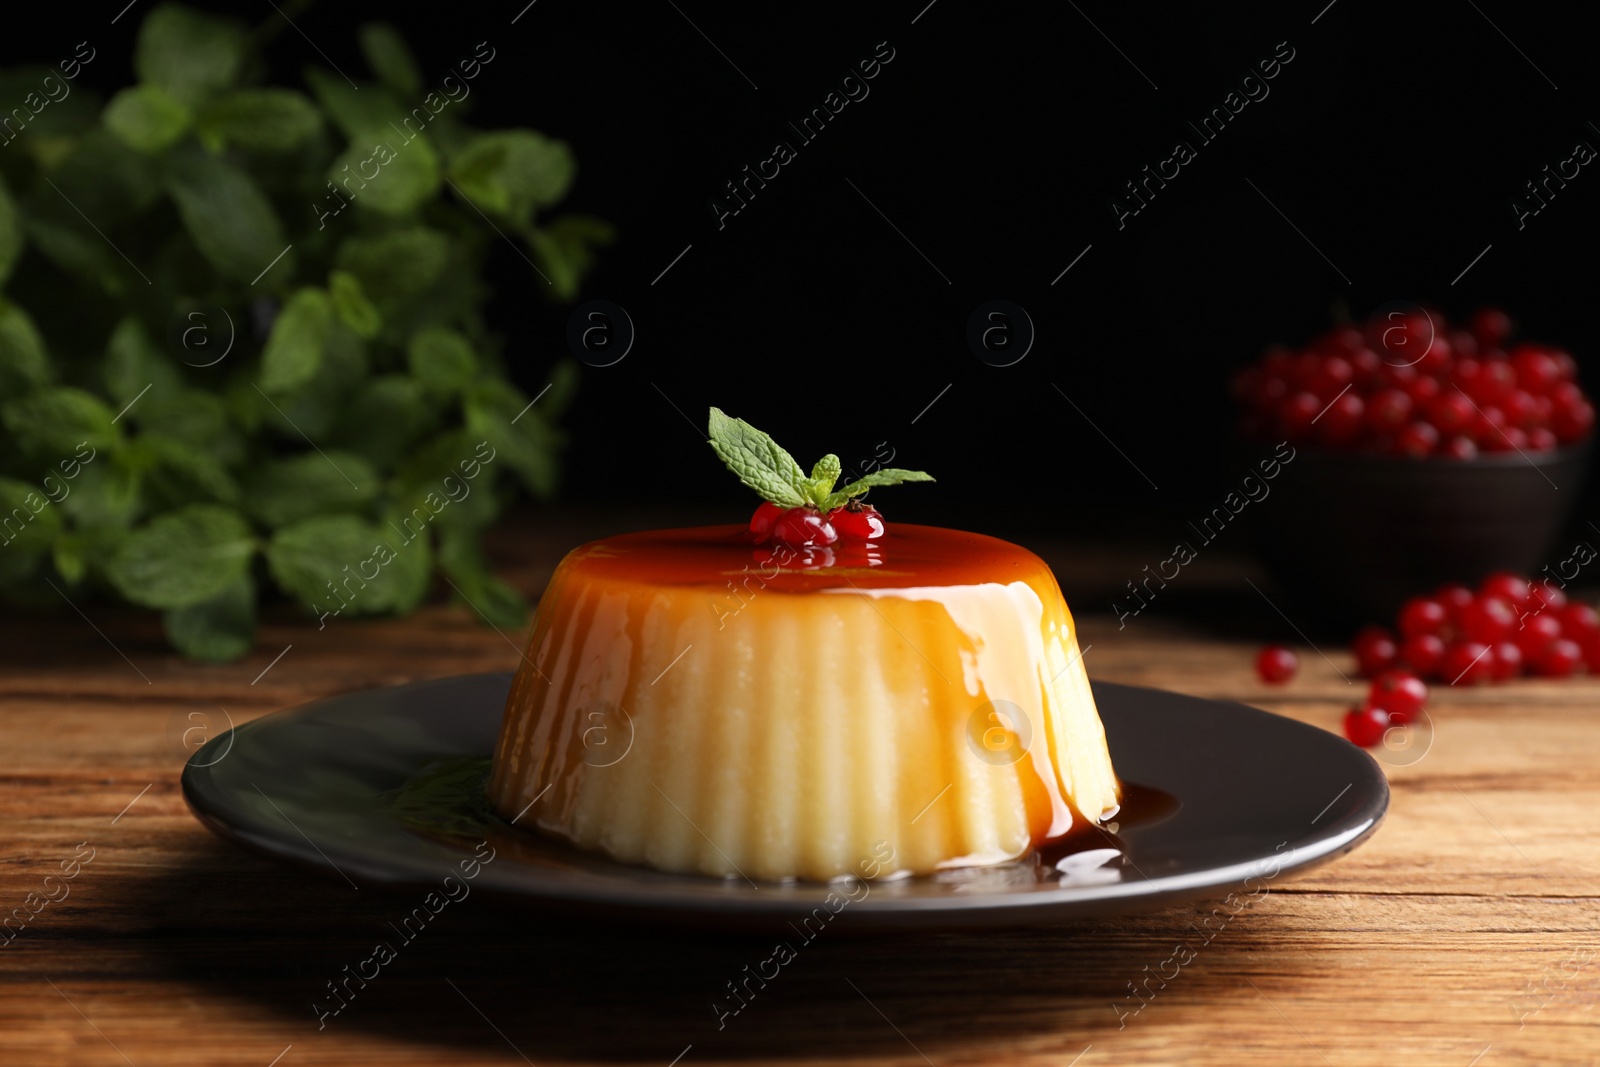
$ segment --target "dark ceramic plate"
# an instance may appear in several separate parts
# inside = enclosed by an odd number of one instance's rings
[[[647,920],[735,927],[799,918],[824,905],[834,890],[819,884],[762,884],[665,873],[615,862],[511,825],[487,811],[482,792],[511,677],[507,673],[459,677],[340,696],[258,719],[212,739],[192,756],[181,778],[186,799],[199,818],[219,835],[261,853],[365,886],[438,888],[477,853],[494,859],[477,866],[472,887],[539,906],[632,914]],[[1118,774],[1130,788],[1125,813],[1104,832],[1088,834],[1067,852],[996,866],[855,886],[830,898],[833,911],[849,910],[854,928],[936,928],[1034,923],[1144,909],[1175,900],[1261,892],[1277,878],[1342,855],[1374,832],[1388,805],[1387,778],[1369,755],[1332,733],[1248,707],[1130,686],[1093,684]]]

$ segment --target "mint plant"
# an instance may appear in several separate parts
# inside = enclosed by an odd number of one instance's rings
[[[497,56],[487,42],[429,83],[393,27],[365,25],[359,44],[375,80],[353,84],[335,72],[307,69],[304,89],[261,84],[263,32],[172,3],[153,8],[138,31],[134,68],[139,81],[103,102],[75,80],[80,64],[0,72],[0,107],[27,109],[0,137],[0,598],[38,607],[105,593],[162,613],[168,639],[188,657],[226,662],[252,648],[259,604],[281,593],[320,617],[410,612],[428,595],[436,572],[491,625],[516,626],[526,619],[523,598],[489,572],[480,537],[518,491],[546,500],[557,488],[562,435],[556,422],[575,389],[575,366],[557,362],[537,403],[509,381],[506,357],[483,321],[485,255],[491,241],[513,240],[538,267],[528,284],[553,300],[568,301],[612,228],[591,216],[546,213],[566,196],[576,168],[569,146],[530,129],[475,130],[462,121],[477,81]]]

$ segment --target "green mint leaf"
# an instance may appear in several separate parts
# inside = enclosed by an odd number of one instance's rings
[[[171,644],[182,654],[196,660],[221,663],[235,661],[254,647],[256,624],[255,590],[247,576],[233,582],[212,598],[189,607],[166,611],[163,616],[164,631]]]
[[[833,454],[828,454],[818,461],[814,466],[810,477],[807,481],[805,493],[810,502],[821,508],[831,492],[842,470],[842,466],[838,457]]]
[[[15,203],[11,197],[3,176],[0,176],[0,286],[6,282],[21,255],[23,247],[23,229],[17,214]]]
[[[134,69],[141,82],[161,88],[178,101],[193,106],[235,83],[244,70],[247,36],[237,24],[172,2],[153,9],[141,25],[134,54]]]
[[[387,216],[408,216],[436,196],[442,181],[437,155],[425,137],[419,135],[410,141],[393,129],[385,127],[354,136],[349,145],[330,167],[326,177],[337,187],[339,198],[353,203],[357,208]]]
[[[528,604],[518,591],[492,574],[481,548],[477,531],[465,530],[447,530],[442,533],[438,553],[439,563],[453,585],[453,593],[458,597],[486,623],[502,630],[513,630],[526,625],[528,617]]]
[[[337,256],[337,267],[354,274],[368,294],[380,294],[394,302],[406,301],[431,285],[440,275],[450,255],[451,242],[442,232],[418,226],[387,231],[380,234],[347,238],[340,246]]]
[[[250,174],[230,161],[206,154],[192,143],[169,155],[167,186],[190,238],[220,274],[250,284],[271,264],[274,278],[290,278],[294,271],[294,251],[284,252],[289,244],[273,208]]]
[[[559,485],[559,465],[557,457],[561,439],[534,407],[519,417],[503,395],[496,395],[481,387],[468,396],[465,403],[466,433],[473,442],[484,442],[483,455],[495,457],[494,462],[504,463],[536,499],[547,500],[553,497]],[[513,397],[520,397],[520,393],[505,389]]]
[[[59,533],[61,517],[50,496],[43,487],[0,476],[0,554],[36,555],[48,551]]]
[[[239,487],[232,476],[214,454],[204,449],[158,433],[145,433],[133,441],[132,450],[138,458],[149,461],[145,476],[145,486],[156,507],[175,507],[187,504],[208,502],[236,504],[240,495]]]
[[[304,287],[294,294],[278,315],[262,353],[261,388],[268,393],[285,392],[304,385],[316,377],[327,349],[333,313],[331,301],[324,291]]]
[[[332,613],[347,617],[410,610],[421,600],[432,565],[428,528],[420,523],[381,526],[353,516],[319,516],[277,530],[267,548],[268,569],[281,589],[305,602],[315,614]]]
[[[358,89],[341,75],[315,68],[305,70],[305,80],[336,126],[349,138],[365,140],[385,130],[397,137],[394,126],[406,131],[403,121],[410,114],[383,86],[365,83]],[[408,130],[415,130],[417,125],[414,119]]]
[[[12,397],[49,382],[52,376],[50,362],[43,339],[33,321],[20,307],[0,296],[0,397]]]
[[[142,477],[132,465],[116,455],[103,452],[94,453],[84,450],[81,454],[87,462],[81,462],[77,476],[69,483],[70,494],[63,498],[58,505],[77,528],[105,531],[116,531],[129,528],[143,508]]]
[[[182,387],[182,379],[175,361],[157,346],[137,317],[128,315],[114,328],[107,342],[102,379],[109,394],[121,409],[136,403],[126,416],[129,421],[142,424],[145,412],[160,411],[175,400]]]
[[[342,321],[359,337],[370,340],[378,335],[382,325],[380,313],[367,297],[359,279],[351,273],[337,270],[331,273],[329,279],[329,290],[334,310]]]
[[[716,407],[711,407],[709,422],[709,441],[716,454],[742,482],[768,501],[786,507],[799,507],[807,503],[806,491],[807,479],[797,462],[768,435],[742,420],[728,416]]]
[[[408,364],[413,375],[429,390],[446,395],[458,394],[471,384],[478,372],[478,359],[470,342],[457,331],[441,327],[429,327],[413,335],[407,347]]]
[[[408,99],[422,93],[422,79],[415,61],[403,37],[395,27],[386,23],[368,23],[359,28],[358,37],[361,50],[369,69],[387,86]]]
[[[300,147],[322,128],[322,119],[311,100],[301,93],[282,88],[254,88],[234,90],[223,95],[203,110],[197,118],[197,127],[205,139],[248,151],[272,154],[286,153]]]
[[[376,471],[362,456],[330,448],[321,453],[314,451],[283,459],[266,461],[252,470],[247,479],[243,506],[249,515],[268,527],[276,528],[291,525],[316,516],[343,513],[363,513],[377,493],[382,481]]]
[[[142,85],[118,91],[107,106],[103,118],[106,128],[135,150],[152,155],[164,152],[182,138],[189,130],[193,117],[190,110],[158,86]]]
[[[567,193],[575,173],[575,162],[568,144],[524,128],[479,134],[471,138],[451,163],[450,176],[460,194],[478,209],[525,227],[532,219],[535,210],[559,200]]]
[[[391,467],[417,439],[436,428],[437,418],[419,383],[405,375],[393,374],[376,377],[361,384],[343,407],[332,437],[333,443],[365,457],[370,462],[385,469]]]
[[[827,497],[822,506],[826,511],[842,505],[852,498],[864,495],[869,489],[912,482],[934,482],[934,478],[924,472],[890,468],[882,468],[844,486]]]
[[[614,241],[615,231],[609,224],[585,215],[563,214],[545,225],[529,230],[526,235],[530,250],[550,279],[555,298],[563,302],[572,299],[577,293],[580,283],[597,258],[595,249]]]
[[[116,414],[96,396],[83,390],[69,387],[54,387],[39,390],[27,396],[0,406],[0,421],[22,449],[51,463],[73,456],[83,444],[89,450],[109,450],[121,442],[120,430],[113,422]]]
[[[190,607],[212,599],[233,583],[247,577],[256,546],[247,521],[234,510],[214,505],[200,504],[165,513],[128,534],[105,564],[106,576],[123,596],[138,605],[166,610]]]

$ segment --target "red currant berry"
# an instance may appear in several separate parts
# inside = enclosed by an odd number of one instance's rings
[[[1403,641],[1400,648],[1400,660],[1423,677],[1436,677],[1443,660],[1447,647],[1443,639],[1436,634],[1427,633],[1409,637]]]
[[[1483,346],[1499,346],[1510,336],[1512,329],[1512,322],[1503,310],[1487,306],[1474,312],[1469,321],[1471,332]]]
[[[1509,356],[1519,385],[1531,393],[1546,393],[1561,379],[1559,366],[1556,360],[1543,346],[1527,343],[1516,345]]]
[[[877,540],[883,537],[885,529],[881,514],[869,505],[859,505],[853,509],[847,505],[830,512],[827,517],[841,540],[860,542]]]
[[[1321,359],[1315,369],[1310,372],[1305,383],[1306,389],[1320,397],[1326,403],[1345,390],[1354,381],[1354,369],[1348,360],[1339,356],[1328,356]]]
[[[773,527],[772,536],[794,547],[827,546],[837,541],[837,534],[833,526],[816,510],[808,508],[792,508],[787,510],[778,518]]]
[[[1560,586],[1554,584],[1548,579],[1543,579],[1536,583],[1529,582],[1528,610],[1537,612],[1549,609],[1564,609],[1568,603],[1568,596]]]
[[[1469,392],[1470,396],[1481,404],[1499,404],[1517,387],[1517,377],[1509,361],[1498,359],[1488,359],[1481,362],[1481,369]]]
[[[763,543],[771,537],[773,527],[777,520],[786,511],[783,507],[769,501],[765,501],[754,511],[749,524],[749,529],[757,543]]]
[[[1400,385],[1412,399],[1413,403],[1414,413],[1423,410],[1441,391],[1442,387],[1439,379],[1429,376],[1419,376]]]
[[[1560,349],[1555,349],[1550,353],[1556,362],[1558,373],[1562,381],[1575,381],[1577,371],[1576,362],[1570,354]]]
[[[1382,362],[1378,354],[1363,346],[1351,351],[1347,357],[1354,373],[1354,379],[1358,387],[1366,387],[1377,381],[1382,367]]]
[[[1560,620],[1553,614],[1540,613],[1522,619],[1520,628],[1516,631],[1512,638],[1522,650],[1524,657],[1530,664],[1540,656],[1548,644],[1564,635],[1564,628]]]
[[[1369,706],[1347,711],[1343,721],[1344,734],[1350,741],[1360,747],[1369,748],[1380,743],[1391,724],[1389,714],[1381,708]]]
[[[1444,372],[1451,366],[1454,353],[1450,343],[1443,335],[1434,337],[1431,343],[1416,364],[1416,368],[1420,374],[1436,376]]]
[[[1282,645],[1269,645],[1262,649],[1255,660],[1255,669],[1262,682],[1278,684],[1288,681],[1296,671],[1298,666],[1298,658],[1292,650]]]
[[[1317,418],[1317,429],[1324,444],[1339,446],[1350,444],[1359,436],[1363,427],[1365,405],[1362,399],[1353,392],[1348,392],[1333,400]]]
[[[1479,344],[1476,337],[1469,331],[1457,328],[1447,331],[1446,335],[1453,351],[1458,357],[1476,357],[1479,353]]]
[[[1461,583],[1448,583],[1435,591],[1433,598],[1445,607],[1450,624],[1459,629],[1463,609],[1474,601],[1474,595],[1471,589]]]
[[[1281,407],[1279,411],[1280,423],[1284,434],[1291,440],[1304,440],[1313,429],[1313,421],[1322,410],[1324,402],[1309,392],[1301,391],[1291,396]]]
[[[1482,597],[1498,597],[1509,601],[1513,607],[1522,608],[1528,604],[1532,595],[1532,589],[1527,579],[1510,572],[1501,571],[1492,573],[1483,579],[1478,588],[1478,595]]]
[[[1542,452],[1555,449],[1559,443],[1558,439],[1553,431],[1545,427],[1536,426],[1527,431],[1528,443],[1528,450]]]
[[[1504,413],[1506,424],[1526,430],[1538,424],[1538,407],[1532,394],[1522,389],[1514,389],[1501,400],[1499,405]]]
[[[1489,661],[1490,646],[1479,642],[1467,640],[1454,643],[1448,646],[1440,666],[1441,676],[1449,685],[1472,685],[1489,680],[1492,673],[1492,665]]]
[[[1398,627],[1401,634],[1408,638],[1423,634],[1437,634],[1447,623],[1447,613],[1445,607],[1437,601],[1430,598],[1416,597],[1405,602],[1401,609],[1398,619]]]
[[[1519,645],[1512,641],[1502,641],[1494,644],[1490,652],[1491,665],[1490,676],[1492,681],[1504,681],[1515,677],[1521,673],[1525,658]]]
[[[1539,655],[1533,658],[1530,665],[1534,673],[1547,677],[1559,678],[1571,676],[1584,661],[1583,649],[1578,643],[1568,638],[1557,638],[1544,646]]]
[[[1411,673],[1397,670],[1384,671],[1375,679],[1369,690],[1368,703],[1385,709],[1394,721],[1404,724],[1412,721],[1426,702],[1428,695],[1427,687],[1420,678]]]
[[[1466,460],[1475,458],[1479,453],[1478,445],[1469,437],[1459,435],[1450,438],[1440,447],[1439,454],[1453,459]]]
[[[1412,422],[1401,428],[1395,437],[1394,450],[1397,454],[1415,457],[1425,457],[1432,453],[1439,443],[1440,434],[1434,426],[1423,422]]]
[[[1600,636],[1600,612],[1588,604],[1581,602],[1572,602],[1556,610],[1556,614],[1562,625],[1563,634],[1576,640],[1581,644],[1590,639]]]
[[[1428,417],[1434,428],[1441,433],[1447,435],[1470,432],[1478,414],[1469,398],[1455,388],[1441,393],[1426,406]]]
[[[1408,421],[1414,405],[1412,399],[1404,390],[1390,387],[1373,395],[1366,405],[1366,422],[1375,433],[1393,433]]]
[[[1595,412],[1593,407],[1587,400],[1580,400],[1577,404],[1567,407],[1558,407],[1554,414],[1551,427],[1560,443],[1570,443],[1575,442],[1587,436],[1593,428],[1595,421]]]
[[[1392,667],[1398,658],[1398,646],[1392,633],[1383,627],[1369,626],[1358,632],[1353,641],[1353,648],[1358,662],[1360,673],[1368,677],[1373,677]]]
[[[1518,617],[1516,610],[1511,601],[1497,596],[1482,596],[1463,608],[1461,614],[1461,632],[1470,640],[1487,644],[1492,644],[1509,638],[1515,629]]]

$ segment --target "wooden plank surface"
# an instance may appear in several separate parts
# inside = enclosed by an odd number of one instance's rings
[[[221,843],[190,817],[177,787],[183,754],[171,735],[191,711],[236,722],[335,692],[515,666],[520,634],[498,635],[442,601],[406,621],[336,621],[320,632],[289,610],[268,619],[257,654],[229,666],[188,665],[165,651],[152,621],[95,604],[48,619],[7,616],[0,633],[0,911],[40,909],[0,953],[0,1064],[236,1065],[562,1063],[655,1064],[711,1062],[925,1064],[1436,1064],[1450,1067],[1600,1063],[1600,679],[1521,683],[1436,696],[1432,748],[1415,764],[1388,766],[1394,797],[1388,821],[1373,840],[1344,859],[1275,886],[1141,1001],[1129,989],[1165,963],[1212,902],[1107,920],[976,934],[819,938],[721,1030],[709,1004],[730,977],[771,950],[764,941],[615,923],[580,923],[480,900],[445,913],[321,1030],[309,1006],[345,965],[360,962],[411,902],[276,866]],[[1203,559],[1185,574],[1195,598],[1118,626],[1099,595],[1144,562],[1133,553],[1046,550],[1081,616],[1091,676],[1249,702],[1331,730],[1356,692],[1347,650],[1305,651],[1301,675],[1287,687],[1262,687],[1248,669],[1259,641],[1283,636],[1281,619],[1238,589],[1236,561]],[[537,593],[564,547],[629,523],[591,517],[523,526],[501,537],[495,554],[517,585]]]

